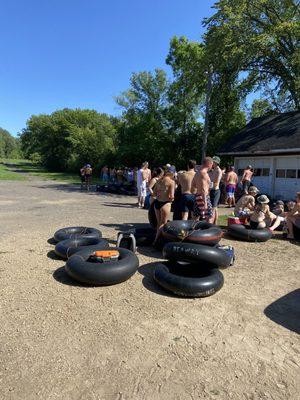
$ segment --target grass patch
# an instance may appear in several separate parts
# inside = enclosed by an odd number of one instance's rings
[[[0,159],[0,168],[2,168],[6,171],[8,176],[16,176],[15,180],[22,180],[26,179],[26,173],[30,176],[35,176],[39,177],[43,180],[51,180],[69,183],[72,184],[80,184],[80,179],[78,175],[74,173],[62,172],[48,172],[45,168],[33,164],[27,160],[11,160]],[[0,172],[0,180],[5,178],[1,178],[1,169]],[[4,179],[10,179],[9,177]]]
[[[227,227],[227,219],[229,215],[219,215],[218,218],[217,225],[221,226],[222,227]]]
[[[5,165],[0,163],[0,180],[20,181],[26,180],[26,178],[22,175],[9,169],[10,168]]]

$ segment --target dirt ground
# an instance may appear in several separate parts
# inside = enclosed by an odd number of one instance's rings
[[[104,237],[115,240],[117,232],[128,224],[140,225],[148,221],[146,212],[133,207],[134,198],[81,192],[72,186],[33,179],[23,182],[0,182],[0,306],[0,399],[87,400],[145,400],[226,399],[242,400],[271,399],[278,400],[299,399],[300,387],[300,289],[300,247],[278,237],[264,244],[238,242],[226,239],[221,242],[235,245],[236,265],[224,271],[225,286],[216,295],[203,299],[184,299],[171,296],[156,286],[152,279],[153,263],[162,256],[150,248],[139,248],[140,269],[132,278],[123,284],[107,287],[84,287],[69,279],[64,272],[64,262],[53,257],[53,245],[47,242],[56,230],[66,226],[83,225],[101,228]]]

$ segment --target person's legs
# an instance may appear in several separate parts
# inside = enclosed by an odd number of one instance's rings
[[[205,220],[210,223],[214,223],[214,214],[212,206],[210,199],[210,196],[207,196],[206,203],[205,216]]]
[[[186,194],[182,194],[181,197],[181,201],[180,203],[182,216],[182,220],[188,220],[189,212],[189,210],[187,204],[187,198]]]
[[[167,222],[169,218],[171,210],[171,203],[169,202],[167,203],[166,203],[162,206],[159,209],[155,208],[155,211],[157,219],[158,224],[157,225],[157,230],[155,239],[154,244],[155,244],[159,237],[161,233],[163,227]]]
[[[295,221],[296,218],[294,216],[288,217],[287,218],[287,222],[286,220],[288,232],[287,238],[290,239],[294,239],[294,232],[293,225]]]

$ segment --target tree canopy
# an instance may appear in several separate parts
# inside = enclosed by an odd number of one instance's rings
[[[19,158],[20,156],[20,147],[18,139],[14,137],[6,130],[2,128],[0,128],[0,158]]]

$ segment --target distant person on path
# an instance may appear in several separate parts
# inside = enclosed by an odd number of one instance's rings
[[[110,168],[109,171],[109,178],[111,183],[115,183],[116,181],[116,170],[113,166],[113,168]]]
[[[222,171],[219,165],[220,165],[221,159],[217,156],[212,157],[213,163],[213,167],[211,171],[209,173],[210,181],[211,179],[210,198],[211,202],[213,211],[213,218],[212,223],[216,224],[217,223],[218,215],[218,209],[217,209],[220,199],[221,193],[220,188],[220,184],[223,172]]]
[[[251,180],[253,175],[253,169],[251,165],[250,165],[244,170],[243,175],[241,181],[241,183],[243,187],[243,192],[246,194],[248,194],[248,190],[251,184]]]
[[[297,223],[297,224],[300,223],[300,192],[297,192],[296,197],[296,202],[293,207],[287,214],[287,225],[288,233],[287,238],[290,239],[294,239],[294,230],[293,226]]]
[[[155,198],[154,205],[157,221],[157,231],[154,243],[155,244],[159,237],[163,227],[167,222],[169,218],[171,210],[171,205],[174,199],[175,185],[174,179],[176,170],[174,166],[166,167],[165,173],[157,182],[154,187],[153,194]]]
[[[225,175],[225,183],[226,187],[227,203],[229,208],[235,206],[235,192],[238,182],[238,177],[234,170],[234,166],[230,166],[228,171]]]
[[[108,167],[105,165],[101,170],[101,179],[105,182],[103,183],[108,183],[109,178],[108,173]]]
[[[83,189],[85,182],[85,170],[86,166],[82,166],[84,167],[80,168],[80,172],[79,173],[81,180],[81,189]]]
[[[143,162],[142,167],[138,170],[137,175],[137,180],[138,200],[138,207],[140,208],[144,208],[145,199],[147,194],[147,185],[151,178],[151,171],[149,175],[149,170],[148,166],[149,166],[148,162]]]
[[[116,172],[117,184],[119,185],[123,184],[124,178],[124,172],[122,168],[118,168]]]
[[[213,217],[213,213],[212,206],[209,195],[211,182],[208,173],[212,168],[213,164],[213,161],[211,157],[207,157],[203,159],[203,163],[197,171],[192,182],[192,192],[196,194],[195,199],[193,212],[195,220],[205,220],[212,223]]]
[[[195,201],[195,196],[192,192],[192,184],[196,171],[195,173],[196,160],[189,160],[188,165],[188,170],[186,171],[178,172],[177,177],[178,182],[181,188],[181,193],[180,206],[183,220],[188,220],[189,214],[193,212],[194,205]]]
[[[236,204],[234,211],[234,215],[237,217],[241,217],[248,216],[254,211],[255,207],[255,198],[257,195],[259,191],[255,186],[251,186],[249,189],[248,193],[243,195],[242,196],[238,201]]]
[[[92,175],[92,169],[90,164],[87,164],[85,168],[85,180],[86,188],[89,192],[90,188],[91,181]]]

